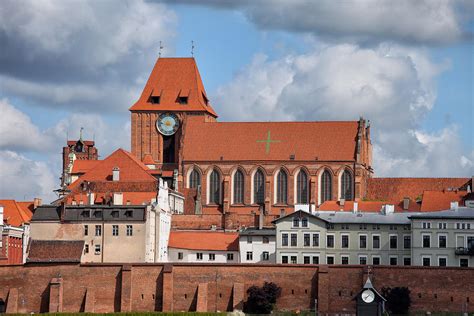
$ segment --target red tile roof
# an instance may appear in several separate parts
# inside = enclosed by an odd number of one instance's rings
[[[153,159],[151,154],[145,154],[144,158],[143,159],[143,163],[146,165],[154,165],[155,163],[155,161]]]
[[[156,178],[149,174],[149,169],[143,163],[130,153],[122,149],[118,149],[113,153],[103,160],[102,160],[73,183],[69,187],[71,190],[77,187],[83,181],[112,181],[112,169],[119,166],[120,171],[119,182],[135,182],[139,181],[150,182],[156,182]]]
[[[237,233],[218,232],[206,231],[171,231],[168,247],[172,248],[198,250],[234,251],[239,251],[239,234]]]
[[[81,261],[82,253],[84,245],[84,241],[76,241],[54,240],[32,240],[30,244],[29,252],[27,262],[45,263],[50,262],[59,262],[78,263]]]
[[[459,188],[466,184],[471,178],[372,178],[368,180],[367,194],[366,199],[371,200],[401,201],[404,197],[408,197],[413,200],[420,198],[424,191],[429,190],[438,190],[436,191],[446,190],[449,188]]]
[[[295,160],[319,161],[355,161],[356,139],[358,131],[358,121],[336,122],[220,122],[200,122],[196,120],[188,120],[186,128],[193,132],[184,134],[183,156],[185,161],[227,161],[232,160],[236,161],[249,160],[254,161],[271,160],[288,161],[291,155],[295,155]],[[267,145],[268,137],[272,142]]]
[[[73,174],[84,173],[88,171],[94,167],[99,163],[102,161],[100,160],[75,160],[73,164],[72,171]]]
[[[346,201],[341,208],[339,201],[327,201],[319,206],[319,210],[324,211],[352,211],[354,208],[354,201]],[[395,204],[385,201],[359,201],[358,204],[358,210],[362,212],[380,212],[383,206],[389,204]],[[395,211],[401,211],[403,210],[399,205],[395,205]]]
[[[450,209],[450,202],[458,202],[460,206],[464,205],[464,198],[468,195],[468,191],[425,191],[423,194],[423,198],[421,206],[421,211],[438,211]]]
[[[206,112],[216,117],[217,115],[207,100],[207,96],[194,58],[159,58],[154,67],[139,99],[130,109],[130,111],[139,111],[143,110],[147,111],[151,110],[156,111],[195,111]],[[188,104],[178,104],[178,96],[188,96]],[[150,101],[150,96],[160,96],[160,104],[152,104]]]
[[[0,205],[4,206],[4,220],[7,224],[18,227],[25,223],[29,223],[33,214],[33,202],[18,202],[14,200],[0,200]]]

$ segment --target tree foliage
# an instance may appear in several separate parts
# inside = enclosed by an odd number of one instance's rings
[[[244,311],[247,313],[258,314],[270,314],[277,299],[281,294],[281,288],[272,282],[265,282],[262,287],[254,286],[250,287],[247,291],[248,299],[244,307]]]
[[[393,288],[382,288],[382,295],[387,299],[386,306],[387,310],[394,314],[407,314],[411,304],[410,291],[407,287],[395,287]]]

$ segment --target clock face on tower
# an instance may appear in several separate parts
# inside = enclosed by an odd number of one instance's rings
[[[176,134],[175,133],[179,127],[179,120],[177,116],[175,114],[171,113],[162,113],[164,114],[160,114],[157,120],[156,124],[158,131],[162,134],[166,136],[170,136],[174,134]]]
[[[375,297],[375,296],[374,292],[368,289],[366,290],[364,290],[361,295],[362,296],[362,300],[366,303],[370,303],[374,301]]]

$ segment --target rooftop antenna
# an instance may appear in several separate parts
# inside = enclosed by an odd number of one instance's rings
[[[159,44],[159,57],[161,57],[162,51],[164,47],[162,44],[162,41],[160,41]]]
[[[193,39],[191,42],[191,54],[193,58],[194,56],[194,49],[195,47]]]

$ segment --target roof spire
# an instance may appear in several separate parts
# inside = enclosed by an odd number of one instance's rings
[[[80,139],[82,142],[83,138],[83,132],[84,128],[82,126],[80,129]]]
[[[194,56],[194,49],[195,47],[193,39],[191,42],[191,54],[193,58]]]
[[[159,41],[159,59],[161,57],[162,51],[164,47],[162,44],[162,41]]]

